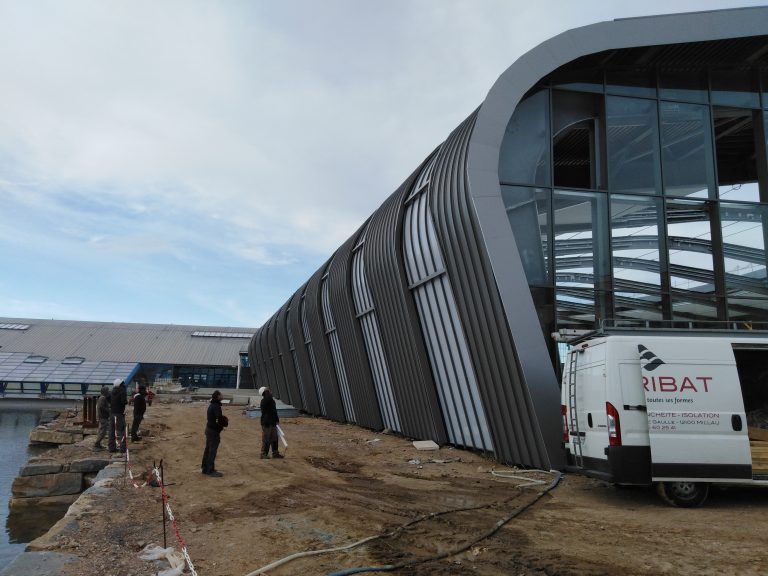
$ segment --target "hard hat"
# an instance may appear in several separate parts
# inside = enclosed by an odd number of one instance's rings
[[[124,381],[120,378],[116,378],[113,383],[113,387],[119,387]]]
[[[258,391],[260,395],[264,396],[264,392],[268,389],[265,387],[260,387]]]

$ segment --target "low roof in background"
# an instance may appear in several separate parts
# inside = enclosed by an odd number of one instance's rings
[[[255,329],[243,328],[184,325],[150,324],[9,318],[1,317],[0,322],[0,353],[23,353],[59,361],[71,358],[80,358],[89,362],[108,362],[190,365],[233,366],[237,365],[239,354],[246,351]]]
[[[138,369],[139,365],[133,362],[87,361],[79,357],[79,363],[72,358],[61,360],[49,360],[42,356],[29,355],[25,353],[0,352],[0,382],[48,383],[75,383],[85,385],[112,385],[115,379],[119,378],[128,383]]]

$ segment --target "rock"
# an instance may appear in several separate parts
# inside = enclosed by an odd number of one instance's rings
[[[75,434],[39,428],[37,428],[30,433],[30,441],[34,442],[56,444],[73,444],[77,441],[82,440],[82,434]]]
[[[82,474],[78,473],[66,472],[68,473],[51,474],[47,474],[35,476],[17,477],[14,481],[12,487],[12,492],[13,496],[22,498],[52,496],[80,493],[82,490],[83,481]]]
[[[72,461],[69,468],[70,472],[90,473],[99,471],[110,464],[111,460],[108,458],[85,458],[78,460]]]
[[[70,506],[79,496],[79,494],[69,494],[65,495],[42,497],[14,498],[13,496],[10,500],[10,508],[12,512],[27,510],[37,510],[46,507],[51,507]]]
[[[19,476],[34,476],[46,474],[55,474],[62,471],[63,464],[52,461],[48,461],[46,462],[34,463],[23,466],[19,472]]]

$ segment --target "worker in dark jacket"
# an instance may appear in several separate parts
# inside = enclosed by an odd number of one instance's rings
[[[100,395],[96,406],[97,416],[99,423],[98,433],[94,447],[95,450],[103,450],[102,440],[106,437],[109,429],[110,413],[110,391],[109,387],[105,385],[101,389]]]
[[[222,394],[217,389],[212,395],[207,411],[207,421],[205,429],[205,434],[206,442],[201,465],[202,473],[210,476],[219,477],[224,475],[215,469],[215,461],[218,448],[220,441],[220,433],[228,424],[228,418],[223,415],[221,406]]]
[[[261,414],[262,439],[261,458],[266,459],[271,448],[273,458],[283,458],[278,449],[278,437],[277,426],[279,419],[275,401],[269,389],[264,386],[258,390],[263,397],[260,404]]]
[[[146,410],[147,404],[146,400],[147,392],[146,386],[140,384],[138,392],[133,396],[133,419],[131,429],[131,439],[133,442],[142,440],[139,434],[139,427],[143,419]]]
[[[127,396],[125,383],[122,379],[118,378],[114,380],[110,403],[109,442],[109,451],[114,453],[118,451],[116,436],[120,439],[119,452],[126,452],[126,436],[125,407],[127,404]]]

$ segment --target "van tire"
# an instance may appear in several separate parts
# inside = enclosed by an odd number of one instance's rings
[[[657,484],[657,491],[663,500],[672,506],[683,507],[695,507],[700,505],[707,499],[709,492],[709,484],[701,482],[680,481],[678,482],[662,482]]]

